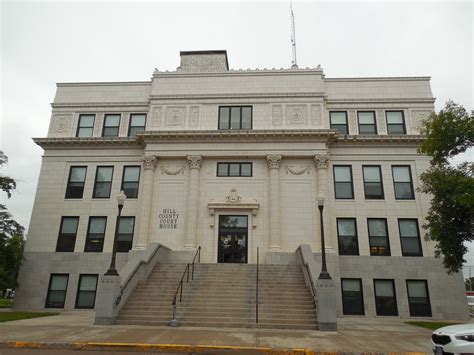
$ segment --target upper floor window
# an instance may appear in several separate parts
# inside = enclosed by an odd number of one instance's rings
[[[109,198],[110,196],[112,183],[113,171],[114,170],[113,166],[98,166],[97,168],[95,181],[93,194],[93,198]]]
[[[76,298],[76,302],[75,307],[79,309],[90,309],[94,308],[95,303],[96,293],[98,278],[98,274],[81,274],[79,277],[78,289]]]
[[[79,137],[92,137],[93,133],[94,123],[95,119],[95,115],[93,114],[80,114],[79,117],[77,132],[76,136]]]
[[[432,315],[430,302],[427,281],[425,280],[406,280],[407,287],[408,299],[409,302],[410,316],[415,317],[431,317]]]
[[[127,252],[132,249],[132,246],[134,230],[135,217],[121,217],[119,223],[119,228],[117,238],[117,252]]]
[[[217,177],[252,177],[252,163],[217,163]]]
[[[386,111],[387,130],[388,134],[406,134],[404,115],[403,111]]]
[[[334,173],[335,195],[335,199],[353,199],[354,197],[352,177],[352,170],[351,166],[334,166],[333,169]]]
[[[375,118],[375,112],[373,111],[358,111],[358,120],[359,134],[377,134],[377,130]]]
[[[359,255],[359,252],[357,236],[357,227],[355,218],[337,218],[337,229],[338,237],[339,255]]]
[[[343,307],[343,314],[348,315],[364,315],[364,307],[362,285],[361,279],[357,279],[341,278],[342,299]]]
[[[59,235],[56,248],[56,252],[74,252],[75,245],[78,225],[79,217],[62,217]]]
[[[398,314],[397,302],[396,297],[394,281],[393,279],[374,279],[374,286],[376,306],[376,311],[377,315],[388,316],[397,316]]]
[[[119,135],[119,131],[121,115],[119,114],[106,114],[104,118],[104,122],[102,136],[105,137],[116,137]]]
[[[89,223],[85,246],[85,252],[102,252],[103,248],[106,227],[107,217],[89,217]]]
[[[387,227],[387,223],[386,219],[382,218],[368,218],[368,229],[370,249],[370,254],[374,256],[382,255],[383,256],[390,256],[390,249],[388,233]]]
[[[86,166],[72,166],[70,169],[68,183],[67,182],[66,194],[65,198],[83,198],[83,192],[85,183],[87,168]]]
[[[51,274],[48,289],[46,300],[45,308],[64,308],[68,283],[69,274]]]
[[[418,223],[418,219],[398,219],[399,230],[401,242],[402,256],[422,256],[421,242],[419,232]]]
[[[125,194],[129,198],[137,198],[138,194],[140,174],[140,166],[124,166],[122,182],[121,189]]]
[[[252,106],[220,106],[219,108],[218,129],[223,130],[248,130],[252,129]]]
[[[382,178],[381,171],[381,166],[363,166],[363,175],[365,198],[368,199],[383,199],[384,197]]]
[[[412,182],[411,171],[410,166],[392,166],[392,172],[394,184],[395,196],[396,199],[414,199],[414,191]]]
[[[340,133],[345,135],[349,134],[347,116],[347,112],[343,111],[334,111],[330,112],[330,128],[338,130]]]
[[[145,131],[146,119],[146,114],[131,114],[130,116],[130,120],[128,132],[128,136],[133,136],[137,134],[135,133],[139,133]]]

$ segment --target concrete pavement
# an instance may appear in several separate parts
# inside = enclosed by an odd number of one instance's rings
[[[349,352],[431,352],[430,338],[431,330],[404,324],[403,320],[386,317],[373,319],[361,317],[347,317],[338,319],[338,332],[299,331],[255,329],[179,327],[175,328],[155,326],[93,326],[94,312],[85,310],[84,312],[65,312],[57,316],[29,319],[0,323],[0,343],[13,342],[72,343],[76,342],[162,344],[225,346],[285,349],[312,349],[316,351]]]

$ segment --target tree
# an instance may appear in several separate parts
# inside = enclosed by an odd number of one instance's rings
[[[24,238],[24,228],[12,218],[5,205],[0,204],[0,291],[9,288],[14,288],[17,284],[17,276],[23,258]],[[0,189],[6,193],[9,199],[12,193],[16,188],[16,182],[13,178],[0,174]],[[9,161],[7,156],[0,150],[0,168]]]
[[[419,191],[432,195],[431,205],[423,226],[427,233],[426,238],[435,242],[435,257],[443,257],[443,264],[449,273],[459,272],[464,262],[464,255],[467,251],[466,242],[473,241],[474,223],[474,162],[465,162],[456,166],[450,165],[450,159],[474,146],[474,120],[463,107],[449,100],[443,109],[437,114],[433,113],[429,118],[422,123],[421,132],[426,138],[419,148],[419,152],[431,156],[430,168],[420,175],[421,184]]]

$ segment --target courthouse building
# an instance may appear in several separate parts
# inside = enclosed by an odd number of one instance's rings
[[[465,319],[468,315],[462,275],[447,275],[440,260],[434,257],[434,244],[425,239],[422,224],[430,205],[430,198],[417,191],[420,175],[429,165],[429,157],[417,154],[417,147],[423,139],[419,134],[420,123],[435,109],[429,77],[327,78],[321,67],[281,69],[230,69],[226,50],[181,52],[181,65],[174,71],[155,70],[150,81],[58,83],[47,137],[33,140],[44,149],[44,154],[15,305],[19,309],[66,309],[97,308],[96,297],[101,277],[109,266],[114,238],[117,212],[116,197],[122,189],[127,196],[117,232],[117,269],[120,274],[133,255],[139,255],[156,243],[169,249],[166,264],[190,262],[197,247],[201,247],[201,264],[242,263],[255,266],[259,249],[259,263],[265,265],[301,265],[297,250],[302,246],[309,246],[316,266],[321,266],[321,226],[318,203],[324,203],[323,222],[328,269],[336,290],[336,312],[338,317],[353,316],[431,317],[437,319]]]

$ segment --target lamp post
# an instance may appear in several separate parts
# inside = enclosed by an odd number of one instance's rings
[[[117,244],[117,239],[119,227],[121,212],[127,197],[123,191],[121,191],[119,195],[115,198],[117,198],[118,210],[118,218],[117,216],[115,231],[113,244],[112,257],[111,262],[109,268],[105,274],[106,275],[110,275],[117,276],[119,275],[116,268],[115,264],[116,260]]]
[[[331,277],[328,272],[327,269],[326,260],[325,241],[324,232],[323,211],[324,207],[325,197],[320,195],[317,200],[318,202],[318,206],[320,214],[320,226],[322,257],[322,267],[321,272],[319,276],[319,279],[331,279]]]

